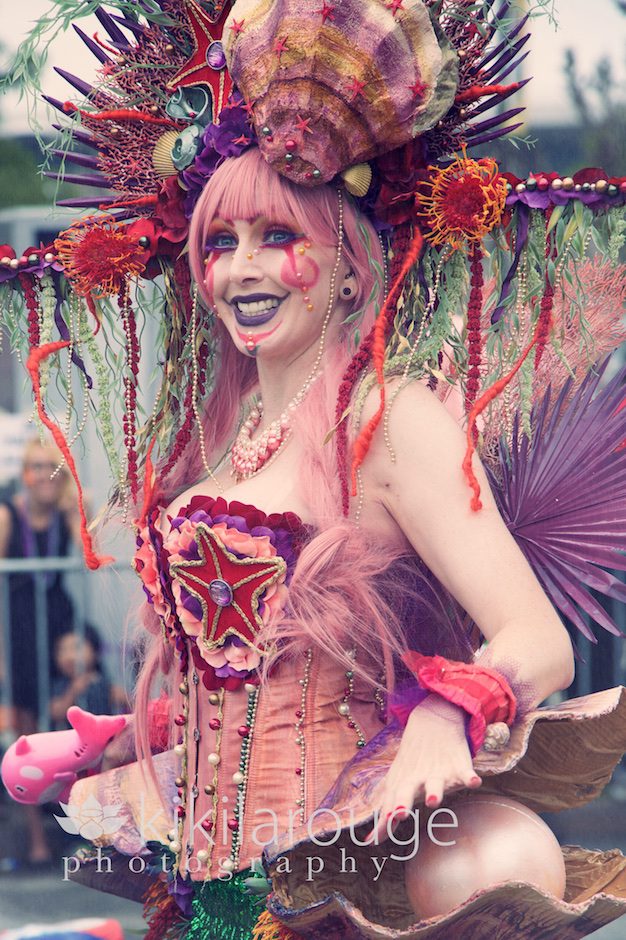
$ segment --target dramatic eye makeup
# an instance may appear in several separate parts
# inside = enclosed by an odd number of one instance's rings
[[[305,237],[303,233],[295,232],[287,226],[283,225],[275,224],[267,227],[263,236],[263,247],[281,247],[291,244]]]
[[[223,228],[216,228],[208,233],[205,242],[205,251],[208,252],[233,250],[237,245],[237,237],[233,232]]]

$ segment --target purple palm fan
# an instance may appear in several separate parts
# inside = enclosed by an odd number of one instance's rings
[[[501,514],[552,602],[592,643],[597,640],[583,618],[583,613],[614,635],[624,635],[587,588],[626,603],[626,585],[607,569],[626,571],[626,450],[622,449],[626,436],[626,408],[620,408],[626,399],[626,367],[601,389],[600,384],[608,360],[594,372],[590,372],[572,395],[572,379],[562,389],[553,405],[550,387],[531,414],[532,439],[519,429],[519,416],[515,417],[510,448],[503,438],[499,446],[499,467],[487,470]]]

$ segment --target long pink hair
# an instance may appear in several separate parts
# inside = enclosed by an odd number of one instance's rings
[[[312,646],[322,648],[345,669],[352,669],[369,683],[393,690],[400,655],[409,646],[466,658],[471,648],[459,632],[457,611],[450,612],[449,599],[430,584],[414,554],[379,543],[350,520],[343,518],[333,436],[324,444],[333,425],[338,384],[354,352],[354,326],[365,336],[374,322],[383,298],[384,264],[381,246],[373,226],[344,194],[344,256],[356,276],[358,291],[354,299],[355,317],[341,328],[339,342],[324,352],[323,373],[294,415],[294,430],[304,451],[297,481],[317,534],[301,552],[289,589],[289,612],[271,628],[283,657]],[[228,159],[216,170],[201,196],[191,221],[189,254],[191,270],[201,296],[208,307],[212,302],[204,283],[205,238],[212,218],[253,219],[262,215],[273,221],[295,224],[315,243],[330,246],[338,244],[339,195],[333,185],[304,189],[277,175],[255,148],[234,159]],[[216,344],[216,379],[205,405],[204,431],[206,451],[217,459],[236,432],[244,401],[257,382],[255,360],[238,352],[218,319],[213,327]],[[161,493],[165,503],[204,476],[198,441],[193,442]],[[173,661],[149,650],[137,692],[137,715],[145,714],[150,688],[157,674]],[[155,631],[153,643],[162,642]],[[355,662],[349,655],[356,650]]]

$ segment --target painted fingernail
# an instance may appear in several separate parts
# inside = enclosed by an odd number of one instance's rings
[[[470,779],[470,785],[472,786],[476,786],[480,784],[481,782],[481,778],[476,775]]]
[[[435,806],[438,804],[438,800],[437,796],[432,795],[427,797],[426,801],[426,805],[429,806]]]

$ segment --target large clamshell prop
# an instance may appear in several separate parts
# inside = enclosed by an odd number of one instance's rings
[[[247,101],[263,155],[276,170],[303,186],[329,181],[341,171],[396,148],[433,127],[452,107],[457,88],[458,68],[457,54],[433,22],[423,0],[405,0],[401,3],[388,3],[383,0],[344,0],[337,4],[296,0],[237,0],[224,27],[225,47],[231,77]]]

